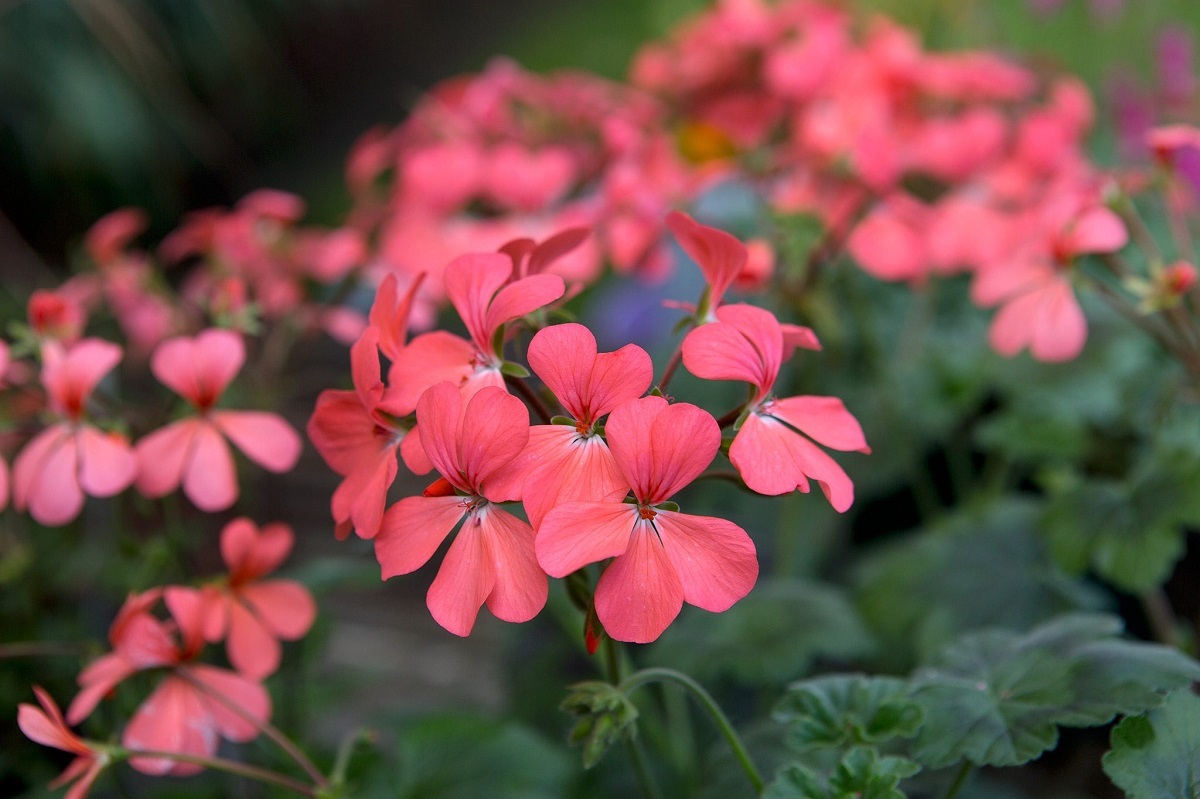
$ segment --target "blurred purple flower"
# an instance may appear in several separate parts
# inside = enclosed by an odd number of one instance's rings
[[[1184,145],[1174,153],[1173,165],[1176,171],[1185,181],[1196,197],[1200,197],[1200,147]]]
[[[1157,39],[1157,73],[1160,96],[1168,108],[1174,110],[1188,107],[1195,97],[1196,87],[1193,38],[1188,31],[1180,27],[1172,27],[1162,30]]]
[[[1113,110],[1118,149],[1123,160],[1135,162],[1145,160],[1148,150],[1145,139],[1147,132],[1155,124],[1157,117],[1153,101],[1129,72],[1123,71],[1110,80],[1109,87],[1110,106]]]

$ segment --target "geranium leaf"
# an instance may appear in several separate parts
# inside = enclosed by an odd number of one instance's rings
[[[1102,758],[1102,767],[1111,780],[1132,799],[1160,799],[1164,797],[1194,797],[1200,794],[1200,699],[1185,688],[1170,693],[1162,706],[1143,715],[1126,718],[1111,731],[1111,750]]]
[[[764,794],[764,799],[904,799],[905,794],[896,787],[899,781],[920,771],[920,765],[905,758],[893,756],[881,756],[872,747],[857,747],[850,749],[830,774],[819,774],[804,765],[793,764],[783,769]]]
[[[774,710],[775,719],[789,726],[788,743],[798,749],[881,743],[896,737],[908,737],[915,734],[920,725],[923,713],[921,707],[908,697],[909,687],[907,681],[896,678],[859,675],[830,675],[793,684]]]

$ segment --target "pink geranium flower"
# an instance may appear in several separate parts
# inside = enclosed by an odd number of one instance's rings
[[[696,319],[701,322],[714,320],[713,311],[720,303],[726,292],[741,274],[747,263],[749,255],[746,245],[727,232],[698,223],[685,213],[674,211],[667,216],[666,223],[682,248],[698,265],[705,277],[707,288],[696,310]]]
[[[485,603],[496,617],[509,622],[526,622],[539,612],[547,599],[547,581],[533,553],[533,528],[496,504],[517,498],[508,491],[498,490],[496,480],[525,447],[529,437],[528,412],[520,400],[495,387],[484,387],[466,402],[454,383],[442,382],[429,389],[420,399],[416,411],[425,450],[448,486],[444,491],[431,490],[424,496],[407,497],[388,509],[375,542],[376,555],[382,567],[383,578],[410,573],[425,564],[455,527],[462,524],[429,590],[426,601],[435,621],[451,632],[464,637],[471,632],[480,607]]]
[[[335,491],[331,502],[337,538],[342,539],[353,529],[363,538],[372,538],[377,533],[383,515],[387,493],[398,472],[397,451],[414,473],[423,474],[433,469],[416,434],[410,434],[410,425],[383,409],[387,390],[381,379],[379,350],[394,361],[404,349],[409,311],[420,280],[414,282],[402,300],[397,301],[397,279],[389,275],[381,284],[370,316],[371,324],[351,349],[351,369],[354,391],[326,390],[321,393],[307,427],[309,438],[332,469],[345,478]]]
[[[529,366],[555,395],[570,416],[570,423],[531,426],[528,445],[500,480],[515,480],[530,521],[536,529],[547,511],[562,501],[620,499],[629,489],[597,428],[599,420],[620,404],[644,395],[654,378],[650,355],[632,343],[612,353],[598,353],[595,338],[585,326],[571,323],[544,328],[533,337],[528,348]]]
[[[68,709],[67,720],[74,725],[89,716],[99,702],[132,674],[149,669],[165,669],[167,674],[131,718],[123,734],[122,745],[131,749],[210,757],[215,754],[220,736],[239,743],[254,739],[271,714],[270,696],[258,682],[228,670],[193,662],[203,647],[204,603],[198,590],[173,587],[131,596],[109,631],[114,650],[89,664],[79,676],[80,690]],[[129,764],[142,773],[184,775],[200,772],[201,766],[162,758],[133,757]],[[174,622],[159,621],[149,611],[161,594],[165,600]]]
[[[40,705],[40,709],[29,704],[19,704],[18,709],[18,726],[26,736],[37,743],[76,755],[74,759],[49,786],[52,790],[74,782],[65,795],[64,799],[84,799],[95,780],[110,762],[107,754],[98,751],[70,730],[53,698],[39,686],[34,686],[33,690]]]
[[[501,330],[508,323],[534,311],[559,298],[565,293],[565,283],[559,275],[535,274],[509,282],[514,270],[512,258],[502,253],[462,255],[446,266],[444,278],[447,295],[466,326],[470,342],[445,331],[435,331],[416,337],[396,357],[389,372],[389,394],[381,407],[388,412],[401,417],[410,413],[426,389],[443,381],[449,381],[460,387],[466,399],[485,386],[503,386]]]
[[[564,577],[588,564],[614,558],[599,580],[594,597],[596,614],[609,635],[618,640],[645,643],[656,640],[681,611],[683,601],[713,612],[724,611],[750,592],[759,573],[754,544],[742,528],[726,520],[680,513],[668,499],[695,479],[710,464],[720,445],[721,433],[713,417],[698,407],[684,403],[669,405],[664,398],[652,396],[625,402],[610,413],[605,431],[612,454],[636,502],[632,504],[617,499],[567,502],[550,510],[539,528],[536,547],[538,561],[550,576]]]
[[[120,346],[97,339],[85,339],[66,350],[56,342],[48,342],[43,348],[42,383],[47,393],[50,410],[62,419],[37,435],[18,455],[13,466],[13,502],[18,511],[27,509],[36,521],[48,525],[61,525],[75,518],[82,508],[85,494],[93,496],[113,496],[133,483],[137,468],[136,460],[127,442],[121,435],[107,433],[83,420],[87,403],[98,382],[118,364],[122,354]]]
[[[250,519],[242,517],[229,522],[222,531],[220,542],[221,554],[229,572],[227,579],[220,584],[206,588],[202,593],[205,638],[212,643],[227,638],[226,649],[230,663],[244,676],[254,679],[263,679],[276,671],[281,659],[280,639],[295,640],[304,637],[315,620],[316,606],[310,593],[301,583],[287,579],[265,580],[259,579],[275,570],[290,553],[294,539],[291,527],[281,523],[268,524],[259,530]]]
[[[809,490],[809,478],[816,480],[836,511],[845,512],[853,502],[853,484],[842,468],[813,441],[835,450],[869,452],[860,426],[837,397],[801,396],[777,399],[771,393],[784,357],[785,337],[783,328],[770,312],[750,305],[726,305],[716,311],[719,322],[696,328],[683,341],[683,365],[696,376],[713,380],[736,380],[749,383],[756,389],[746,408],[747,413],[731,445],[728,456],[750,489],[762,494],[773,495]]]
[[[1008,257],[986,264],[978,270],[971,290],[973,299],[984,306],[1002,305],[989,330],[989,342],[998,353],[1010,358],[1027,346],[1035,359],[1054,363],[1073,359],[1082,351],[1087,335],[1086,321],[1071,284],[1071,269],[1076,258],[1081,254],[1114,252],[1125,246],[1128,236],[1123,221],[1112,211],[1077,192],[1050,198],[1032,211],[1018,228],[1021,240]]]
[[[215,410],[214,406],[243,364],[246,355],[242,338],[230,330],[208,329],[193,338],[181,337],[166,341],[157,348],[151,360],[151,370],[160,381],[190,402],[196,413],[143,437],[137,444],[138,469],[137,488],[148,497],[161,497],[180,486],[194,505],[208,512],[226,509],[236,501],[238,492],[234,462],[225,438],[230,439],[247,457],[272,472],[286,472],[294,466],[301,451],[301,440],[295,430],[281,417],[271,412]]]

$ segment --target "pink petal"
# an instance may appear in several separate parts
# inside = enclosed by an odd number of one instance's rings
[[[199,664],[187,668],[187,672],[201,687],[200,696],[221,735],[231,741],[244,742],[254,739],[259,734],[261,725],[269,720],[272,710],[270,696],[261,684],[231,671]]]
[[[726,305],[717,310],[718,322],[704,325],[694,329],[686,336],[682,347],[683,361],[686,368],[699,377],[711,380],[736,380],[749,383],[757,387],[759,396],[768,393],[775,382],[783,356],[783,330],[771,312],[748,305]]]
[[[128,659],[118,654],[110,653],[94,660],[80,673],[78,680],[81,688],[67,709],[66,720],[72,725],[77,724],[89,716],[98,704],[103,699],[118,685],[137,671]]]
[[[1106,253],[1118,251],[1128,243],[1128,234],[1124,223],[1118,215],[1108,208],[1096,207],[1086,212],[1074,222],[1068,235],[1072,253]]]
[[[332,470],[344,476],[349,475],[363,462],[375,457],[382,446],[386,446],[388,440],[376,434],[377,424],[369,411],[362,404],[359,397],[355,392],[328,389],[320,393],[313,413],[308,422],[306,430],[307,436]]]
[[[538,529],[535,548],[539,564],[551,577],[564,577],[586,565],[623,554],[630,547],[631,536],[639,520],[638,508],[634,505],[618,502],[568,502],[550,509]]]
[[[379,408],[396,417],[406,417],[416,408],[419,398],[429,388],[443,381],[448,381],[457,386],[467,380],[475,371],[473,360],[476,356],[475,348],[470,342],[444,331],[436,331],[415,337],[392,363],[389,372],[389,389]]]
[[[80,738],[69,730],[59,708],[50,695],[38,686],[32,687],[41,709],[28,704],[19,704],[18,709],[18,726],[27,737],[40,744],[76,754],[87,754],[91,751]]]
[[[182,481],[184,494],[201,510],[212,512],[223,510],[233,505],[238,495],[238,488],[232,455],[224,439],[211,424],[200,423],[196,426],[190,456],[187,461]]]
[[[599,436],[580,437],[573,428],[561,425],[536,426],[530,431],[545,430],[543,450],[537,460],[524,462],[525,470],[521,476],[525,477],[521,498],[531,525],[540,529],[541,521],[550,509],[565,502],[578,501],[621,501],[629,491],[629,487],[603,439]],[[533,435],[527,451],[533,446]]]
[[[1066,280],[1059,280],[1034,293],[1039,306],[1030,346],[1031,355],[1036,359],[1047,362],[1060,362],[1073,359],[1081,353],[1086,340],[1087,330],[1086,319],[1070,285]]]
[[[421,442],[418,425],[414,425],[405,435],[400,445],[400,454],[406,467],[416,475],[426,475],[434,469],[434,465],[427,455]]]
[[[495,584],[487,599],[488,608],[500,620],[517,623],[528,621],[538,614],[546,603],[548,588],[546,575],[539,565],[534,550],[534,531],[528,524],[496,506],[488,506],[477,514],[480,524],[480,533],[485,539],[493,561]]]
[[[194,440],[205,425],[201,420],[194,418],[185,418],[153,432],[140,439],[134,448],[138,462],[137,489],[144,495],[152,498],[166,495],[177,488],[183,480],[183,474],[195,445]]]
[[[594,595],[597,614],[607,633],[616,640],[639,643],[648,643],[657,639],[682,609],[684,589],[660,539],[647,521],[637,524],[625,552],[616,558],[600,578]]]
[[[77,780],[64,794],[64,799],[85,799],[93,784],[102,771],[109,765],[107,759],[99,758],[93,755],[77,757],[48,787],[56,789]]]
[[[590,393],[590,377],[597,350],[595,338],[585,326],[574,323],[546,327],[536,333],[530,341],[527,355],[529,366],[575,419],[584,420],[587,416],[586,410]]]
[[[231,522],[223,529],[220,543],[222,554],[233,579],[238,583],[255,579],[275,571],[291,553],[294,543],[294,533],[289,525],[277,522],[264,525],[260,530],[249,519],[241,518]]]
[[[374,538],[375,554],[382,568],[382,579],[414,571],[426,563],[462,518],[464,513],[464,498],[456,496],[444,497],[407,497],[392,506],[385,512],[378,534]]]
[[[742,528],[727,520],[659,510],[654,520],[660,533],[663,545],[683,588],[683,601],[709,611],[722,612],[749,593],[759,576],[755,545]]]
[[[285,640],[296,640],[306,635],[316,619],[316,604],[307,588],[295,581],[280,579],[247,586],[240,590],[240,595],[273,634]]]
[[[123,746],[133,750],[172,752],[210,758],[216,752],[218,737],[215,724],[196,689],[182,678],[169,674],[142,704],[126,726],[122,739]],[[146,758],[134,757],[129,762],[132,767],[144,773],[158,775],[170,773],[179,776],[201,772],[199,765],[179,763],[165,758]]]
[[[366,463],[346,477],[335,490],[332,499],[333,518],[338,522],[350,520],[358,536],[367,539],[375,537],[381,523],[388,492],[398,472],[398,466],[394,450],[388,450],[378,454],[373,462]]]
[[[281,658],[281,646],[276,638],[259,618],[241,603],[237,601],[230,603],[230,619],[226,650],[231,664],[241,674],[251,679],[262,680],[277,671]]]
[[[26,503],[30,514],[39,523],[49,526],[62,525],[74,519],[83,508],[84,494],[79,484],[77,450],[74,436],[66,425],[61,424],[44,431],[19,454],[14,465],[21,485],[26,488],[24,493],[18,493],[15,504],[19,510]],[[43,437],[47,440],[45,444],[35,447]],[[32,461],[40,455],[40,461]]]
[[[870,453],[863,432],[857,420],[846,408],[840,398],[819,396],[801,396],[775,400],[770,403],[766,413],[787,423],[822,445],[837,450]]]
[[[462,466],[460,462],[458,445],[462,420],[463,400],[457,386],[448,382],[442,382],[431,387],[422,395],[417,406],[417,419],[421,428],[420,439],[424,451],[439,473],[457,487],[466,491],[472,490],[460,473]]]
[[[916,230],[886,208],[882,207],[874,211],[855,227],[847,242],[847,248],[851,255],[868,274],[885,281],[915,280],[924,276],[930,265],[923,238]]]
[[[244,363],[245,351],[242,337],[231,330],[207,329],[193,338],[182,337],[166,340],[156,349],[151,360],[151,370],[158,379],[178,394],[198,405],[212,404],[220,396]]]
[[[204,644],[204,633],[206,625],[210,623],[208,619],[209,603],[201,589],[184,586],[168,586],[163,592],[163,599],[178,629],[181,645],[180,650],[171,657],[172,663],[191,657],[198,653]],[[155,626],[165,626],[147,614],[145,618],[153,621]],[[122,650],[128,654],[129,645],[123,643]]]
[[[794,490],[808,491],[808,478],[816,479],[835,510],[843,513],[853,502],[853,484],[845,473],[829,455],[803,436],[772,417],[752,413],[746,419],[730,447],[730,459],[750,489],[759,493],[773,495],[789,493]]]
[[[222,411],[211,413],[212,422],[251,460],[270,471],[278,473],[286,472],[293,468],[300,455],[302,443],[298,433],[281,417],[274,413],[258,411]]]
[[[667,225],[684,251],[697,263],[710,287],[710,302],[712,307],[716,307],[728,288],[742,271],[748,257],[746,246],[730,234],[698,223],[688,215],[674,210],[666,218]]]
[[[125,439],[114,434],[107,434],[89,425],[81,425],[77,431],[77,444],[79,451],[79,482],[85,493],[94,496],[112,496],[129,487],[137,476],[138,468],[137,458]]]
[[[378,405],[384,394],[385,387],[382,381],[378,346],[380,333],[374,328],[368,327],[350,349],[352,382],[357,396],[364,409],[370,409]]]
[[[457,444],[459,453],[458,462],[466,484],[474,494],[489,476],[508,465],[526,446],[529,436],[529,413],[524,403],[501,388],[485,387],[472,397],[466,407]]]
[[[424,279],[426,273],[421,273],[412,280],[403,297],[398,300],[398,283],[395,275],[387,275],[380,285],[369,315],[370,324],[378,331],[378,348],[393,362],[405,345],[414,298]]]
[[[434,619],[443,627],[454,634],[465,637],[471,632],[480,607],[495,588],[497,577],[492,556],[477,515],[468,517],[448,551],[427,595],[427,604]]]
[[[565,292],[565,282],[561,276],[550,274],[536,274],[516,281],[503,287],[495,296],[488,308],[484,324],[489,337],[504,324],[534,311],[562,297]],[[490,342],[487,348],[481,347],[485,352],[490,351]]]
[[[89,338],[77,342],[64,354],[56,347],[47,346],[44,351],[45,364],[42,374],[42,381],[54,406],[64,413],[75,417],[102,378],[120,362],[122,355],[122,347],[107,341]]]
[[[662,397],[647,397],[622,404],[611,413],[606,428],[608,445],[618,465],[639,500],[651,504],[662,502],[692,481],[711,463],[720,446],[720,430],[712,416],[698,407],[685,403],[670,405]]]
[[[510,277],[512,270],[512,262],[507,256],[497,253],[478,253],[459,256],[445,267],[444,280],[446,293],[465,325],[473,342],[483,352],[491,352],[491,335],[493,331],[488,325],[488,307],[496,293]]]

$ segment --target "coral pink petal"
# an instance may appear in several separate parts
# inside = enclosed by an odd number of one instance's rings
[[[448,551],[427,595],[427,605],[435,621],[450,632],[465,637],[471,632],[480,608],[494,589],[497,581],[493,556],[478,516],[469,516]]]
[[[801,396],[776,400],[769,406],[769,414],[786,422],[817,442],[829,448],[844,451],[870,452],[860,425],[856,419],[845,407],[840,398],[821,396]]]
[[[491,474],[505,467],[525,449],[529,436],[529,413],[524,403],[501,388],[485,387],[473,396],[467,404],[464,414],[458,444],[459,456],[458,461],[466,482],[474,493]]]
[[[107,759],[94,757],[78,757],[48,786],[52,789],[56,789],[74,781],[73,785],[64,793],[64,799],[85,799],[95,781],[109,764]]]
[[[1128,243],[1128,234],[1124,223],[1116,213],[1107,208],[1099,207],[1085,212],[1072,226],[1069,236],[1073,252],[1078,253],[1105,253],[1118,251]]]
[[[263,411],[223,411],[210,414],[212,421],[248,458],[269,471],[279,473],[288,471],[295,466],[302,448],[301,438],[294,428],[277,414]]]
[[[228,571],[232,574],[244,572],[252,557],[252,552],[257,544],[258,536],[258,529],[252,520],[247,517],[238,517],[227,523],[221,531],[219,546],[222,557]]]
[[[246,586],[240,592],[241,596],[274,635],[286,640],[296,640],[307,634],[315,620],[317,610],[312,595],[305,586],[293,580],[279,579]]]
[[[19,704],[18,709],[18,726],[26,736],[37,743],[64,751],[82,754],[90,752],[80,739],[69,730],[57,705],[49,695],[41,687],[34,686],[34,691],[41,709],[28,704]]]
[[[929,261],[922,235],[888,211],[883,209],[873,212],[855,227],[847,242],[847,248],[850,254],[868,274],[885,281],[914,280],[924,276],[929,267]]]
[[[456,496],[442,497],[413,496],[399,501],[386,511],[378,533],[374,539],[376,557],[382,568],[382,579],[414,571],[426,563],[464,515],[464,498]]]
[[[484,352],[490,351],[492,330],[488,328],[489,305],[494,295],[508,279],[512,271],[512,262],[507,256],[499,253],[479,253],[459,256],[445,267],[444,280],[446,293],[465,325],[472,340]]]
[[[358,537],[370,539],[375,536],[381,523],[387,498],[387,493],[399,470],[394,451],[389,450],[378,454],[373,462],[363,464],[361,468],[347,476],[335,490],[332,499],[333,516],[336,521],[350,520]]]
[[[531,526],[499,507],[491,506],[479,512],[480,527],[493,559],[493,566],[496,577],[494,587],[487,599],[488,609],[500,620],[517,623],[528,621],[538,614],[546,603],[548,588],[546,575],[539,565],[534,550],[534,532]]]
[[[382,381],[378,346],[380,333],[374,328],[368,327],[351,347],[351,374],[353,386],[361,404],[365,409],[375,408],[384,395],[385,387]]]
[[[489,338],[493,332],[506,323],[530,313],[562,297],[566,288],[562,277],[551,274],[537,274],[518,280],[502,288],[495,296],[488,308],[484,324]]]
[[[428,388],[447,380],[457,387],[474,373],[475,347],[469,342],[445,331],[435,331],[415,337],[391,364],[388,377],[389,388],[379,408],[396,417],[408,416],[416,407],[419,399]]]
[[[404,436],[399,447],[401,457],[406,467],[416,475],[426,475],[434,469],[434,465],[428,456],[422,444],[418,425],[414,425]]]
[[[199,423],[196,428],[189,459],[186,464],[182,482],[184,494],[201,510],[212,512],[223,510],[233,505],[238,495],[238,488],[232,455],[224,439],[211,424]]]
[[[192,656],[202,648],[204,643],[204,632],[208,621],[207,616],[209,605],[202,590],[186,586],[169,586],[163,590],[163,599],[176,624],[182,646],[182,654],[172,657],[172,661]],[[166,627],[150,616],[146,614],[143,618],[150,620],[160,629]],[[123,651],[128,651],[128,646],[122,646]],[[147,630],[153,629],[151,625],[146,625]]]
[[[275,571],[291,553],[295,538],[292,528],[287,523],[276,522],[265,525],[259,530],[247,557],[236,572],[236,577],[243,581],[257,578]]]
[[[177,488],[183,479],[183,474],[194,447],[194,441],[201,429],[205,427],[203,422],[194,418],[185,418],[142,437],[135,447],[135,454],[138,460],[137,489],[144,495],[151,498],[163,496]]]
[[[281,647],[279,642],[263,622],[243,604],[235,601],[230,604],[230,618],[226,649],[230,662],[239,673],[251,679],[262,680],[277,671],[281,658]]]
[[[52,356],[53,348],[47,348],[42,380],[52,399],[60,406],[68,406],[86,401],[100,380],[118,364],[122,356],[122,347],[107,341],[89,338],[78,342],[60,359]]]
[[[178,753],[201,757],[211,757],[216,752],[218,740],[217,730],[213,720],[196,689],[181,677],[168,675],[138,709],[125,728],[121,744],[129,749]],[[197,773],[202,769],[198,765],[178,763],[170,759],[135,757],[129,761],[132,767],[144,773],[158,775],[171,773],[179,776]]]
[[[581,440],[573,428],[556,425],[547,427],[556,428],[555,451],[547,454],[528,468],[521,498],[530,522],[535,528],[539,528],[544,517],[552,508],[565,502],[578,501],[621,501],[629,491],[629,487],[603,439],[596,435]]]
[[[100,701],[118,685],[134,673],[136,669],[130,661],[118,654],[110,653],[99,658],[89,664],[80,674],[78,679],[81,689],[68,706],[66,718],[71,725],[77,724],[89,716]]]
[[[200,695],[222,736],[235,742],[245,742],[253,739],[259,734],[260,726],[269,720],[272,710],[270,696],[261,684],[231,671],[199,664],[187,668],[187,672],[202,688]],[[233,707],[238,708],[241,712],[234,711]]]
[[[591,418],[582,421],[594,422],[624,402],[639,398],[648,390],[653,380],[653,366],[649,354],[637,345],[629,344],[613,352],[597,354],[592,368],[589,384],[590,395],[587,399],[587,409]]]
[[[1009,260],[999,261],[976,270],[971,288],[971,300],[977,304],[986,307],[994,305],[1029,291],[1055,278],[1052,269],[1036,257],[1020,257]]]
[[[367,408],[363,406],[358,395],[351,391],[326,389],[318,396],[315,409],[307,424],[306,431],[311,442],[332,470],[343,476],[351,474],[364,462],[376,457],[380,447],[385,444],[376,433],[377,424]]]
[[[749,593],[757,580],[758,566],[755,545],[743,529],[731,522],[723,519],[697,516],[660,510],[653,521],[658,527],[664,547],[683,588],[683,601],[709,611],[722,612]]]
[[[652,504],[664,501],[698,477],[712,461],[720,447],[721,439],[720,429],[711,414],[696,406],[685,403],[677,403],[662,410],[654,420],[649,442],[649,454],[652,467],[651,478],[645,486],[645,494],[639,497]]]
[[[748,258],[748,252],[745,245],[729,233],[700,224],[686,214],[674,210],[666,218],[667,225],[684,251],[695,261],[703,273],[711,289],[711,303],[715,308],[728,288],[742,271]]]
[[[88,425],[81,425],[77,431],[77,442],[80,465],[79,482],[84,491],[91,496],[112,496],[129,487],[137,476],[138,468],[137,459],[127,442],[121,437],[104,433]]]
[[[729,305],[718,309],[717,316],[720,321],[693,329],[685,338],[682,348],[683,362],[688,370],[699,377],[711,380],[736,380],[749,383],[757,387],[759,396],[768,393],[775,382],[783,357],[783,332],[779,323],[770,312],[747,305]]]
[[[594,335],[584,326],[575,322],[546,327],[536,333],[530,341],[527,355],[530,368],[539,377],[573,417],[580,420],[584,418],[589,395],[592,366],[597,354],[597,347]]]
[[[853,504],[853,484],[838,464],[826,453],[806,438],[776,419],[752,413],[743,424],[730,448],[730,459],[748,486],[756,492],[769,495],[785,494],[795,490],[808,491],[808,477],[816,480],[837,512],[846,511]]]
[[[623,554],[630,547],[631,535],[639,520],[637,506],[619,502],[568,502],[554,507],[545,515],[537,532],[535,549],[540,566],[552,577],[564,577],[586,565]]]
[[[627,550],[613,561],[600,578],[595,593],[595,603],[597,614],[607,633],[616,640],[638,643],[648,643],[656,640],[677,616],[682,608],[684,590],[672,563],[657,535],[647,522],[638,525],[629,541]]]
[[[463,400],[457,387],[449,382],[441,382],[428,389],[421,397],[416,409],[418,422],[421,427],[420,438],[423,450],[439,473],[457,487],[470,492],[471,488],[459,473],[463,466],[459,461],[458,445],[462,418]]]
[[[75,438],[64,425],[57,425],[41,435],[54,436],[54,443],[46,448],[44,456],[36,466],[37,472],[30,481],[31,490],[28,496],[28,509],[31,516],[40,523],[49,526],[57,526],[69,522],[78,515],[84,505],[84,495],[78,480],[78,451]],[[18,455],[18,468],[25,466]]]
[[[1066,280],[1059,280],[1034,293],[1039,306],[1030,344],[1030,350],[1033,357],[1044,362],[1061,362],[1073,359],[1080,354],[1086,341],[1087,329],[1086,319],[1070,285]]]

